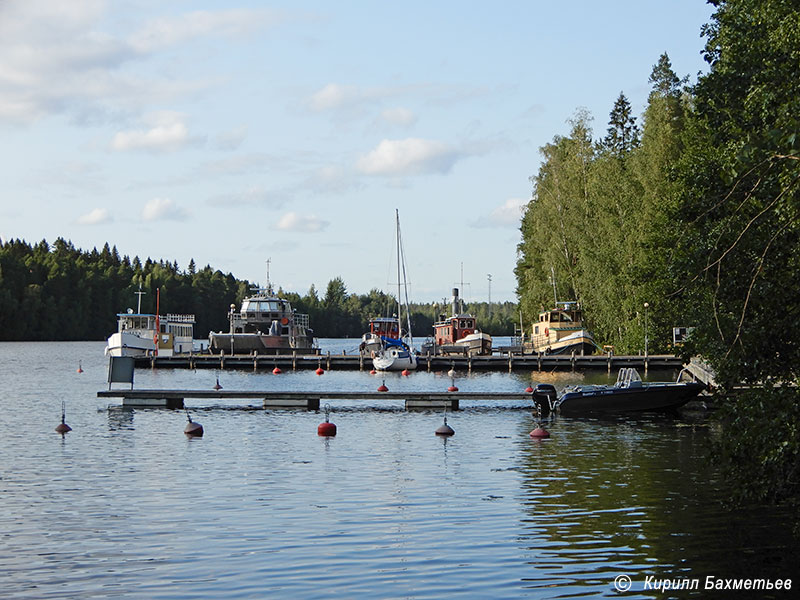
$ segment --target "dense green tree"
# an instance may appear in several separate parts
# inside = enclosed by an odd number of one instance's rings
[[[715,0],[716,12],[704,32],[707,38],[705,56],[711,68],[695,85],[686,144],[678,173],[681,187],[678,250],[675,277],[680,284],[678,298],[690,310],[695,328],[686,351],[702,354],[715,368],[720,386],[729,390],[744,382],[752,390],[725,404],[724,414],[729,425],[724,427],[718,449],[729,471],[735,478],[738,492],[760,499],[800,498],[800,394],[797,386],[800,361],[800,330],[792,325],[800,316],[800,204],[797,193],[800,182],[800,86],[800,10],[797,2],[782,0]]]
[[[609,126],[606,134],[601,143],[601,148],[618,158],[623,159],[639,145],[639,138],[640,132],[630,104],[625,94],[621,91],[610,114]]]

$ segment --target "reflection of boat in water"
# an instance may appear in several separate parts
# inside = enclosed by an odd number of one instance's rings
[[[592,334],[584,327],[582,310],[577,302],[558,302],[555,309],[546,311],[539,314],[539,321],[531,325],[531,341],[525,344],[525,350],[533,353],[568,354],[574,352],[581,355],[594,353],[597,347]]]
[[[268,278],[267,288],[257,288],[255,294],[244,299],[239,312],[233,304],[229,313],[230,332],[210,332],[209,337],[211,352],[224,352],[230,354],[279,354],[295,352],[299,354],[314,354],[318,352],[314,344],[313,330],[309,326],[309,315],[296,313],[288,300],[276,296],[273,292]]]
[[[591,413],[607,413],[664,411],[679,408],[698,395],[704,388],[704,384],[693,382],[643,382],[635,368],[624,368],[619,371],[617,381],[614,385],[582,385],[565,387],[559,397],[554,386],[549,384],[539,384],[534,388],[533,399],[536,405],[545,413],[555,411],[565,415],[577,415]]]
[[[147,356],[171,356],[175,354],[190,353],[193,348],[193,328],[195,321],[194,315],[173,314],[159,315],[160,293],[157,294],[157,314],[141,313],[141,297],[144,293],[141,289],[135,293],[139,296],[136,313],[131,309],[124,313],[117,314],[118,322],[118,330],[108,338],[104,354],[116,357],[128,356],[132,357]]]
[[[392,337],[380,335],[380,344],[374,352],[373,359],[373,365],[376,370],[392,370],[397,371],[417,369],[417,358],[413,350],[413,338],[411,332],[410,310],[409,306],[404,255],[400,230],[399,211],[396,210],[396,237],[397,259],[397,337]],[[406,328],[404,331],[402,322],[403,309],[405,309]],[[387,322],[391,334],[391,323]]]
[[[422,345],[422,354],[428,353],[446,355],[454,354],[463,355],[492,355],[492,336],[477,329],[476,324],[476,319],[473,315],[464,313],[462,304],[459,299],[459,288],[453,288],[452,305],[452,314],[449,318],[442,314],[438,321],[434,323],[434,340]]]

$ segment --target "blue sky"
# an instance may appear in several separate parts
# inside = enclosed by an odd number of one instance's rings
[[[485,302],[491,285],[491,300],[512,300],[520,210],[532,193],[529,178],[539,169],[539,148],[569,129],[566,121],[581,107],[593,115],[595,137],[603,136],[614,100],[624,91],[638,115],[644,110],[651,68],[666,51],[679,77],[704,71],[700,29],[713,12],[702,0],[439,2],[306,1],[296,2],[101,0],[6,0],[0,3],[0,239],[50,240],[62,236],[84,249],[115,243],[121,254],[175,260],[185,269],[190,259],[263,284],[268,257],[273,284],[304,294],[313,283],[323,293],[329,279],[342,276],[350,293],[390,288],[395,208],[399,209],[413,302],[441,301],[463,274],[465,299]]]

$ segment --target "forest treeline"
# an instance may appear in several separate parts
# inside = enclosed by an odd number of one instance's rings
[[[176,313],[196,315],[195,338],[206,338],[209,331],[229,331],[228,313],[231,303],[239,307],[243,298],[252,292],[252,284],[208,266],[198,269],[192,259],[183,271],[175,261],[129,259],[107,244],[100,250],[79,250],[69,241],[59,238],[51,245],[47,241],[31,244],[23,240],[0,241],[0,340],[104,340],[117,329],[116,314],[131,308],[137,310],[137,292],[142,288],[141,312],[155,313],[156,307],[156,290],[160,290],[160,314]],[[367,329],[369,317],[391,315],[395,302],[393,297],[377,290],[364,294],[348,293],[344,281],[338,276],[329,282],[322,298],[313,286],[304,296],[278,289],[278,295],[288,298],[297,312],[309,314],[316,337],[360,337]],[[483,330],[497,335],[513,334],[516,303],[501,303],[476,303],[468,307],[478,318]],[[411,306],[413,331],[417,337],[430,336],[436,308],[431,304],[415,304]]]
[[[520,307],[526,320],[553,302],[553,272],[560,300],[581,300],[598,341],[625,353],[643,351],[646,326],[650,352],[668,350],[673,326],[695,327],[681,352],[705,357],[715,369],[721,392],[733,398],[724,404],[722,433],[715,448],[741,495],[763,501],[800,497],[800,327],[800,225],[798,197],[800,174],[800,18],[797,3],[780,0],[711,0],[716,10],[703,32],[708,70],[692,85],[673,71],[668,55],[659,57],[650,74],[650,97],[639,120],[623,92],[617,97],[605,132],[595,137],[590,114],[578,110],[567,132],[541,148],[543,163],[531,178],[534,194],[524,214],[516,270]],[[731,393],[742,383],[750,387],[748,393]]]

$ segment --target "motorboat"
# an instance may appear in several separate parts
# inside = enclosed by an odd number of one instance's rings
[[[267,276],[267,285],[263,288],[253,288],[253,294],[243,299],[239,310],[233,303],[228,314],[229,332],[210,332],[209,339],[211,353],[242,354],[314,354],[318,353],[314,338],[314,331],[310,328],[308,315],[297,313],[288,300],[277,296],[274,292]]]
[[[695,382],[643,382],[635,368],[621,368],[616,383],[612,385],[589,385],[567,386],[559,396],[554,386],[547,384],[537,384],[532,394],[533,401],[542,413],[557,412],[564,415],[579,415],[591,413],[616,413],[666,411],[679,408],[697,396],[705,388],[703,384]]]

